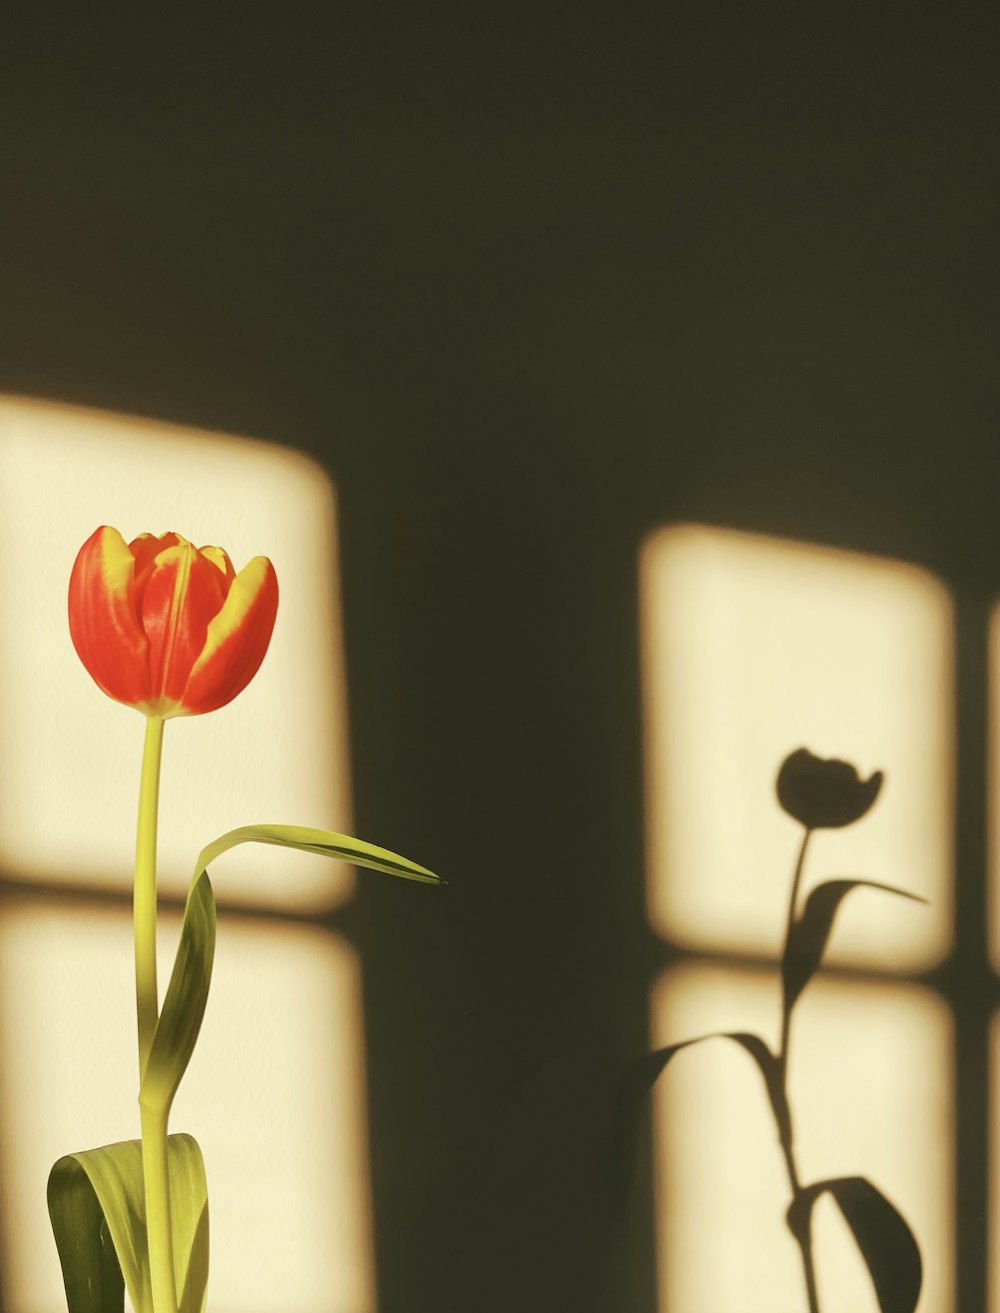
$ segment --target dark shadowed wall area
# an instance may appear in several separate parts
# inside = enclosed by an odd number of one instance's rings
[[[304,448],[330,469],[340,501],[356,829],[445,873],[445,892],[365,881],[354,913],[363,949],[378,1283],[381,1313],[654,1313],[652,1223],[639,1191],[623,1217],[604,1160],[613,1085],[624,1063],[646,1046],[651,939],[645,924],[636,561],[643,535],[673,518],[723,524],[902,557],[936,571],[960,597],[958,941],[972,999],[982,965],[984,613],[1000,586],[998,12],[987,6],[733,4],[541,6],[344,5],[153,14],[76,7],[9,18],[0,55],[0,389],[222,429]],[[984,1100],[970,1097],[958,1116],[959,1298],[962,1313],[983,1310]],[[959,1022],[974,1087],[990,1008],[985,989]]]

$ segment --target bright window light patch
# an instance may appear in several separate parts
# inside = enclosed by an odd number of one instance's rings
[[[1000,1015],[994,1015],[990,1035],[990,1111],[989,1166],[990,1170],[989,1189],[988,1231],[990,1260],[988,1272],[988,1308],[991,1313],[1000,1313],[1000,1152],[998,1148],[1000,1144]]]
[[[300,926],[227,918],[220,920],[215,976],[201,1040],[174,1107],[170,1128],[194,1133],[204,1152],[209,1184],[212,1260],[208,1305],[220,1313],[369,1313],[374,1307],[358,967],[355,951],[336,935]],[[0,925],[0,1049],[5,1057],[0,1109],[4,1307],[12,1313],[49,1313],[65,1304],[45,1203],[45,1182],[52,1163],[65,1153],[138,1135],[130,920],[125,913],[22,899],[6,903]],[[165,980],[171,963],[165,952],[160,967]]]
[[[80,544],[103,522],[126,535],[175,529],[196,542],[224,545],[239,569],[254,554],[272,557],[281,589],[278,625],[261,673],[231,706],[205,717],[177,719],[166,728],[161,813],[161,889],[183,895],[199,848],[225,830],[256,821],[287,821],[349,831],[347,745],[334,493],[323,471],[299,454],[248,440],[0,396],[0,500],[6,531],[0,546],[0,589],[11,623],[0,651],[0,867],[9,883],[0,924],[0,1163],[0,1237],[6,1313],[36,1313],[63,1305],[60,1274],[45,1207],[45,1179],[54,1160],[67,1152],[137,1135],[134,988],[130,918],[94,895],[131,886],[142,717],[103,697],[80,666],[69,639],[65,608],[69,571]],[[220,1313],[369,1313],[375,1308],[358,962],[348,941],[317,926],[267,918],[268,911],[320,914],[350,896],[353,874],[319,857],[241,847],[212,865],[222,914],[212,993],[201,1041],[176,1103],[171,1126],[195,1133],[205,1152],[212,1210],[211,1306]],[[165,985],[180,920],[167,914],[160,986]]]
[[[239,570],[253,555],[268,555],[276,567],[282,598],[271,648],[257,677],[234,703],[210,716],[173,720],[166,726],[161,813],[161,887],[179,893],[185,889],[199,848],[227,829],[253,822],[287,821],[338,830],[350,828],[346,726],[334,494],[324,471],[300,454],[253,441],[66,407],[0,397],[0,504],[5,526],[0,551],[0,593],[8,620],[0,649],[0,864],[17,879],[126,888],[130,880],[143,721],[138,714],[107,699],[88,678],[70,643],[66,614],[67,581],[77,550],[99,524],[114,524],[126,537],[174,529],[197,543],[223,545]],[[349,872],[323,859],[274,849],[242,849],[220,860],[214,876],[220,900],[315,910],[341,901],[352,887]]]
[[[925,1276],[920,1313],[953,1313],[952,1167],[953,1139],[951,1019],[943,1002],[932,992],[912,985],[850,983],[822,978],[813,982],[796,1009],[792,1037],[790,1088],[800,1174],[804,1182],[856,1174],[868,1176],[905,1214],[923,1251]],[[735,1045],[717,1039],[679,1055],[659,1079],[653,1095],[659,1304],[662,1313],[767,1313],[805,1305],[800,1255],[783,1223],[790,1191],[760,1075],[749,1057]],[[653,992],[653,1047],[718,1030],[753,1030],[775,1046],[780,1017],[780,989],[776,973],[687,964],[664,973]],[[869,1277],[836,1206],[825,1198],[817,1205],[815,1247],[823,1313],[855,1313],[876,1307]]]
[[[807,865],[805,891],[825,877],[859,876],[899,885],[929,898],[932,908],[861,892],[843,905],[828,960],[899,971],[924,969],[942,958],[951,939],[953,774],[952,609],[946,590],[926,572],[897,562],[728,531],[685,525],[663,529],[646,541],[641,558],[642,657],[645,706],[648,892],[651,923],[667,942],[719,952],[778,957],[788,888],[800,830],[776,805],[773,785],[779,764],[790,751],[804,745],[820,756],[847,758],[865,773],[882,768],[887,779],[875,809],[857,825],[817,835]]]

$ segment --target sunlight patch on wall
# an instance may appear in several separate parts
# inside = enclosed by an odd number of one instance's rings
[[[797,1007],[792,1034],[790,1088],[800,1174],[804,1182],[854,1174],[866,1175],[902,1210],[918,1238],[926,1265],[920,1313],[953,1313],[952,1160],[951,1019],[943,1002],[930,991],[910,985],[848,983],[827,978],[813,981]],[[800,1256],[783,1223],[790,1192],[762,1080],[752,1060],[735,1045],[717,1039],[678,1056],[659,1079],[653,1097],[659,1308],[667,1313],[766,1313],[805,1306]],[[775,1047],[780,1023],[780,986],[777,974],[690,964],[665,972],[653,993],[653,1047],[716,1030],[754,1030]],[[856,1313],[877,1308],[868,1275],[835,1205],[822,1199],[816,1212],[816,1251],[823,1313]]]
[[[994,1015],[990,1032],[990,1098],[989,1140],[983,1151],[988,1153],[989,1181],[988,1241],[990,1258],[988,1270],[988,1297],[987,1306],[991,1313],[1000,1313],[1000,1015]]]
[[[374,1306],[358,966],[354,951],[336,935],[298,926],[272,926],[224,915],[220,922],[215,972],[202,1037],[172,1113],[171,1129],[190,1131],[202,1145],[208,1177],[212,1234],[209,1306],[218,1313],[369,1313]],[[131,927],[125,913],[18,900],[5,903],[0,921],[0,1051],[4,1056],[0,1130],[5,1307],[13,1313],[49,1313],[65,1303],[45,1202],[45,1184],[51,1164],[64,1153],[138,1136]],[[160,972],[167,978],[171,955],[163,953]],[[177,935],[179,919],[164,928]]]
[[[107,699],[85,673],[70,643],[66,614],[68,579],[77,550],[98,525],[109,522],[129,537],[174,529],[195,542],[224,545],[239,570],[253,555],[269,555],[276,568],[282,597],[272,645],[258,676],[233,704],[209,716],[173,720],[166,726],[161,815],[161,887],[184,892],[199,849],[225,830],[256,821],[288,821],[345,831],[350,825],[346,720],[334,493],[323,470],[300,454],[253,441],[46,403],[0,396],[0,507],[6,528],[0,546],[0,604],[9,619],[0,650],[0,722],[5,727],[0,763],[0,863],[16,878],[76,885],[129,887],[143,722],[138,714]],[[239,850],[212,869],[219,900],[311,909],[332,906],[353,888],[350,872],[321,858],[272,849]]]
[[[946,590],[927,573],[901,563],[729,531],[685,525],[663,529],[645,542],[640,563],[646,762],[648,897],[652,925],[669,942],[724,952],[779,956],[788,886],[801,830],[776,806],[773,784],[780,761],[796,747],[852,761],[865,773],[881,768],[888,776],[875,809],[857,825],[819,835],[808,858],[803,893],[823,877],[860,876],[900,885],[930,899],[933,910],[872,894],[858,894],[842,908],[831,944],[830,960],[892,970],[919,970],[941,959],[951,939],[953,776],[952,607]]]

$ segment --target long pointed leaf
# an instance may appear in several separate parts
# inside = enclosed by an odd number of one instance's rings
[[[141,1141],[135,1139],[69,1155],[56,1162],[49,1176],[47,1201],[63,1272],[69,1313],[122,1313],[126,1287],[136,1313],[153,1313],[146,1233]],[[179,1313],[204,1313],[208,1270],[208,1203],[203,1159],[196,1141],[188,1135],[171,1135],[167,1140],[175,1277],[181,1295]]]
[[[192,886],[188,896],[179,946],[169,984],[140,1087],[140,1101],[150,1107],[168,1111],[192,1055],[205,1012],[211,979],[216,936],[216,907],[208,874],[203,870]]]
[[[354,865],[369,868],[419,882],[438,885],[444,883],[441,878],[429,870],[395,853],[349,836],[314,828],[275,824],[260,824],[238,828],[220,837],[201,852],[196,869],[196,874],[205,868],[223,852],[241,843],[252,842],[288,847],[346,861]]]
[[[833,1196],[852,1232],[869,1271],[882,1313],[914,1313],[918,1302],[922,1283],[922,1262],[919,1247],[907,1222],[891,1202],[865,1177],[845,1177],[817,1182],[803,1190],[799,1197],[799,1207],[809,1211],[820,1194],[827,1192]]]
[[[871,888],[923,903],[927,900],[911,892],[878,882],[865,879],[838,879],[822,883],[809,894],[802,914],[793,925],[782,967],[785,992],[786,1007],[790,1009],[820,966],[838,909],[846,895],[858,887]]]
[[[218,838],[200,853],[185,910],[180,945],[140,1089],[140,1099],[147,1105],[168,1110],[190,1060],[204,1016],[211,979],[216,929],[216,908],[206,867],[229,848],[250,842],[287,847],[340,859],[424,883],[441,884],[440,878],[427,869],[385,849],[340,834],[312,828],[281,825],[258,825],[238,828]]]

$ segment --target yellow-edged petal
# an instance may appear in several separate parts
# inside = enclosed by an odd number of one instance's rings
[[[120,533],[110,526],[100,526],[80,549],[71,574],[68,603],[71,639],[83,664],[102,691],[113,698],[133,707],[142,707],[149,695],[149,662],[148,643],[137,614],[134,584],[134,556]]]
[[[272,564],[266,557],[255,557],[236,577],[221,609],[209,623],[203,649],[194,665],[180,701],[179,714],[199,714],[219,708],[233,699],[251,680],[262,662],[271,638],[278,604],[278,584]]]
[[[232,583],[236,576],[236,572],[227,553],[220,547],[208,545],[198,549],[201,555],[215,564],[225,578],[227,586]]]
[[[205,646],[210,622],[221,611],[226,595],[224,576],[217,567],[188,542],[161,551],[155,558],[141,601],[141,621],[148,640],[151,698],[150,713],[164,716],[184,714],[179,705],[191,672]]]

